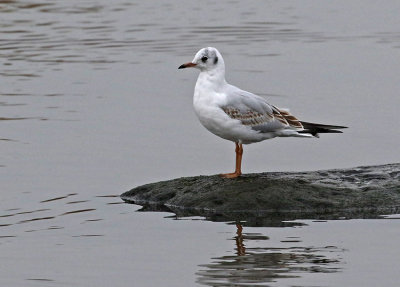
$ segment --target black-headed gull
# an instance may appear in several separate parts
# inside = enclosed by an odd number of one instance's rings
[[[200,73],[196,82],[193,101],[194,109],[200,121],[204,127],[214,134],[222,138],[235,142],[236,148],[236,167],[234,173],[221,174],[222,177],[229,178],[235,178],[241,175],[241,165],[243,150],[242,144],[248,144],[258,142],[276,137],[318,137],[318,133],[342,133],[338,129],[347,128],[343,126],[338,126],[317,124],[301,121],[288,112],[288,110],[280,109],[268,103],[264,98],[238,88],[227,83],[225,79],[225,66],[224,61],[219,51],[215,48],[211,47],[206,47],[197,52],[192,62],[182,64],[179,69],[187,68],[191,67],[199,69]]]

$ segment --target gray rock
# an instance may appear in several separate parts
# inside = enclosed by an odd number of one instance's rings
[[[171,211],[185,215],[196,215],[215,216],[219,214],[223,217],[227,215],[231,218],[244,214],[270,214],[275,215],[279,214],[281,220],[283,215],[294,215],[298,218],[308,214],[312,217],[324,215],[348,216],[349,214],[358,215],[350,217],[361,217],[367,214],[395,213],[400,206],[400,163],[375,166],[371,166],[308,172],[277,172],[253,174],[248,174],[236,179],[227,179],[221,178],[217,175],[188,177],[142,185],[122,194],[121,197],[124,201],[146,206],[145,210],[159,210],[167,207]]]

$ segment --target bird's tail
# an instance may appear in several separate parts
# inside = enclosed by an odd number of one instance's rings
[[[342,131],[337,130],[340,129],[348,128],[344,126],[328,125],[312,123],[301,121],[301,123],[303,126],[304,130],[298,132],[301,133],[307,133],[317,137],[319,133],[342,133]]]

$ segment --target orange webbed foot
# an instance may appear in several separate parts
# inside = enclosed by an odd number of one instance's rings
[[[233,173],[220,174],[219,176],[223,178],[236,178],[240,176],[242,174],[240,173],[235,172]]]

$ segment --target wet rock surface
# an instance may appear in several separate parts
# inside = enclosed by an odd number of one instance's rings
[[[145,210],[169,210],[181,215],[226,216],[230,218],[245,214],[261,215],[267,213],[281,218],[287,216],[320,218],[329,215],[333,216],[372,217],[377,214],[397,212],[400,205],[400,163],[375,166],[366,166],[347,169],[339,169],[305,172],[275,172],[248,174],[236,179],[223,179],[217,175],[188,177],[142,185],[122,194],[121,198],[127,202],[143,205]]]

